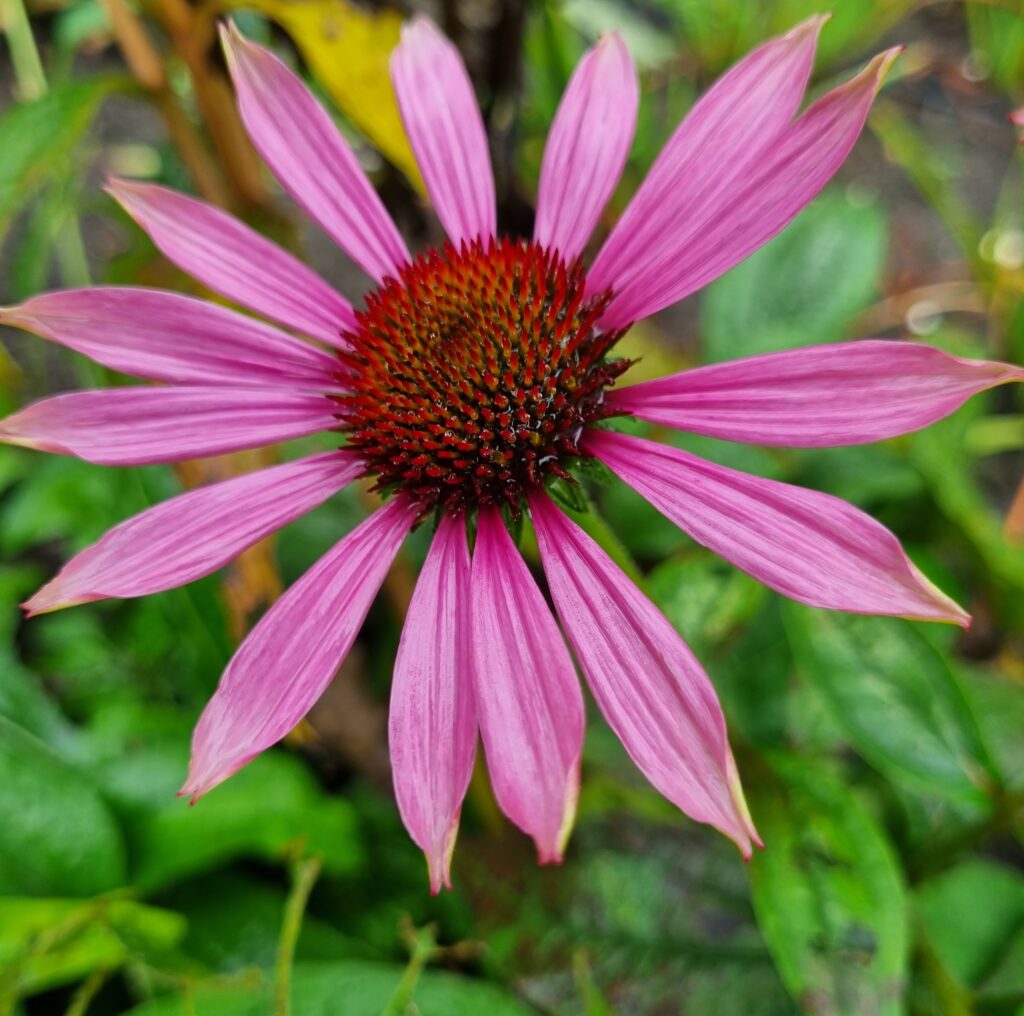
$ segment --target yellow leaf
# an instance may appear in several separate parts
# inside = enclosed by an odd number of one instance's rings
[[[398,43],[403,17],[395,10],[365,11],[345,0],[228,0],[226,6],[258,10],[279,24],[293,39],[310,70],[345,115],[410,182],[422,195],[425,190],[402,124],[388,69],[390,54]]]

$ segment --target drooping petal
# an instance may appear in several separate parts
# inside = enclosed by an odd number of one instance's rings
[[[43,399],[0,421],[0,442],[76,457],[102,465],[138,465],[173,462],[267,445],[337,427],[336,405],[324,396],[280,389],[245,389],[210,387],[130,387],[74,392]]]
[[[798,26],[783,37],[770,40],[744,58],[717,81],[697,103],[670,138],[602,248],[588,276],[590,291],[619,290],[637,276],[643,275],[661,261],[677,254],[683,242],[723,206],[731,189],[790,122],[802,101],[812,67],[818,34],[825,19],[818,16]]]
[[[252,545],[307,512],[347,485],[363,471],[362,463],[347,451],[333,451],[251,473],[187,492],[147,510],[118,525],[73,558],[24,605],[30,616],[108,597],[139,597],[185,584],[217,570]]]
[[[570,656],[550,610],[504,526],[498,508],[480,509],[472,568],[472,636],[475,685],[480,728],[493,790],[503,812],[536,842],[540,863],[559,862],[574,818],[578,794],[580,757],[584,732],[584,709],[581,689]]]
[[[710,824],[732,839],[746,858],[751,854],[751,842],[760,843],[745,803],[726,734],[724,718],[712,684],[686,645],[661,613],[591,539],[540,491],[530,495],[530,506],[545,572],[558,614],[602,713],[632,758],[656,789],[693,819]]]
[[[605,431],[590,431],[583,446],[695,540],[784,595],[810,605],[858,613],[892,615],[968,625],[968,615],[924,577],[908,559],[895,536],[881,524],[843,500],[822,493],[720,467],[677,449],[631,436]]]
[[[450,861],[458,829],[460,810],[473,771],[477,732],[470,654],[470,561],[463,518],[445,515],[441,520],[411,600],[396,658],[389,713],[389,738],[394,786],[400,813],[412,838],[426,854],[432,894],[443,886],[451,888]]]
[[[91,287],[40,294],[17,306],[0,310],[0,323],[19,327],[71,348],[114,370],[152,380],[201,385],[252,385],[323,390],[339,388],[337,361],[333,356],[268,324],[205,301],[176,293],[136,287]]]
[[[352,305],[318,275],[292,255],[229,214],[205,202],[167,188],[131,181],[114,179],[107,188],[168,259],[211,290],[281,324],[332,345],[343,346],[339,332],[356,327]]]
[[[401,42],[391,57],[391,74],[402,119],[433,205],[452,243],[457,247],[478,238],[486,239],[496,234],[495,190],[486,132],[468,75],[457,49],[425,17],[417,17],[403,26]]]
[[[841,165],[859,135],[872,102],[899,50],[891,50],[877,56],[861,74],[824,96],[772,141],[743,175],[732,180],[716,209],[678,230],[667,230],[619,289],[602,322],[606,328],[620,328],[684,298],[747,257],[784,228],[801,209],[814,198]]]
[[[616,186],[629,153],[635,128],[639,95],[635,68],[626,45],[617,31],[606,36],[581,59],[565,91],[547,139],[540,176],[534,238],[541,246],[556,248],[567,262],[579,257]]]
[[[401,543],[415,519],[416,509],[398,498],[377,511],[343,539],[282,595],[251,631],[225,671],[194,732],[189,776],[180,793],[198,798],[283,737],[303,718],[331,681],[355,639]]]
[[[241,117],[254,144],[283,187],[306,212],[378,283],[411,260],[403,239],[354,156],[330,118],[299,78],[268,50],[249,42],[231,25],[221,33],[225,51],[236,89]]]
[[[733,441],[792,447],[828,447],[877,441],[920,429],[952,413],[974,394],[1004,383],[1024,380],[1024,368],[996,362],[957,358],[930,346],[898,341],[864,340],[783,351],[699,368],[608,392],[609,407],[663,425]]]

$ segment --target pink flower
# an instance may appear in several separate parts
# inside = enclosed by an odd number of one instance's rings
[[[1024,376],[1010,365],[958,359],[922,345],[872,340],[775,353],[624,387],[617,383],[628,364],[608,357],[625,328],[707,284],[779,232],[832,176],[854,144],[895,51],[878,55],[866,69],[799,113],[822,19],[813,19],[754,51],[725,75],[684,119],[587,271],[578,261],[624,168],[635,124],[638,90],[630,55],[615,33],[588,52],[572,77],[546,143],[533,242],[498,239],[488,143],[468,78],[455,49],[424,19],[411,22],[393,59],[393,81],[408,134],[450,246],[413,257],[328,115],[278,58],[229,29],[224,40],[243,119],[257,148],[287,191],[378,284],[361,312],[291,256],[221,211],[159,187],[115,181],[110,190],[172,261],[258,318],[172,293],[123,287],[41,294],[0,317],[118,370],[167,384],[58,395],[0,422],[4,441],[109,464],[134,465],[213,455],[328,430],[348,438],[339,449],[186,493],[124,522],[74,558],[25,605],[33,614],[106,597],[138,596],[197,579],[365,474],[375,478],[385,504],[334,547],[266,613],[234,656],[196,729],[186,794],[200,796],[286,734],[310,708],[338,670],[405,535],[419,522],[436,521],[436,532],[411,603],[396,661],[389,724],[395,791],[408,831],[427,856],[432,889],[447,885],[458,821],[480,734],[499,805],[535,841],[542,862],[559,860],[574,818],[585,710],[570,646],[603,714],[652,785],[689,815],[729,835],[746,857],[759,839],[746,809],[715,689],[679,635],[612,561],[548,496],[544,485],[581,458],[596,457],[698,541],[789,597],[821,607],[967,624],[967,614],[926,580],[884,527],[834,497],[725,469],[686,453],[598,425],[617,414],[740,442],[812,447],[868,442],[915,430],[950,413],[976,392]],[[516,548],[502,517],[529,511],[558,622]]]

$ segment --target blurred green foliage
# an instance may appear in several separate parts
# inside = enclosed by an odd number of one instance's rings
[[[1024,466],[1020,393],[1001,391],[979,398],[939,426],[877,447],[795,452],[731,446],[696,436],[656,434],[718,462],[845,496],[895,530],[920,568],[976,614],[971,635],[888,619],[844,617],[787,603],[697,547],[629,490],[595,476],[589,492],[648,591],[702,658],[723,699],[754,816],[768,847],[745,869],[727,842],[687,822],[640,779],[607,728],[595,717],[588,732],[579,820],[564,866],[538,870],[526,842],[500,818],[480,773],[467,803],[454,871],[456,891],[431,900],[421,859],[401,828],[382,766],[384,704],[401,612],[383,596],[338,684],[352,689],[193,808],[174,796],[185,774],[189,733],[248,617],[222,575],[142,601],[106,602],[24,623],[16,607],[70,555],[116,522],[175,491],[183,478],[164,468],[116,471],[0,447],[0,1015],[244,1016],[282,1012],[376,1016],[687,1014],[694,1016],[1019,1016],[1024,1010],[1024,552],[1003,534],[1003,515]],[[1024,102],[1024,13],[1013,4],[836,0],[817,66],[819,84],[883,44],[905,43],[904,77],[885,93],[850,165],[788,231],[681,309],[627,337],[631,354],[666,369],[860,335],[914,331],[951,352],[1024,360],[1024,178],[1005,113]],[[225,79],[207,38],[223,5],[45,0],[19,23],[20,4],[0,5],[12,58],[0,102],[0,300],[13,301],[45,287],[93,280],[187,286],[96,189],[104,171],[132,173],[222,198],[281,241],[300,247],[300,236],[261,182],[243,201],[236,181],[254,179],[205,104]],[[444,5],[474,68],[495,137],[516,150],[499,175],[504,200],[532,201],[545,133],[575,59],[600,31],[621,27],[641,68],[644,99],[634,151],[614,205],[621,208],[695,95],[747,48],[821,9],[816,1],[538,0],[525,6],[520,38],[487,36],[483,4]],[[384,45],[369,29],[353,79],[323,25],[364,17],[341,3],[261,3],[251,5],[281,22],[295,48],[257,13],[239,16],[339,101],[341,126],[358,143],[366,130],[394,167],[360,148],[403,224],[424,230],[404,148],[384,117],[372,130],[358,97],[389,102]],[[0,361],[0,409],[44,392],[111,380],[73,355],[11,333]],[[290,582],[361,516],[359,497],[346,494],[290,528],[248,574],[258,611],[266,569]],[[45,95],[24,42],[26,26],[42,47]],[[524,64],[503,77],[495,70],[515,48]],[[379,39],[393,40],[398,15],[382,14]],[[423,555],[423,537],[408,548],[408,568]]]

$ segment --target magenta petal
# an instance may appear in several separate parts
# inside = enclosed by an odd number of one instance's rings
[[[472,641],[477,707],[482,738],[494,793],[503,812],[536,842],[540,863],[559,862],[572,825],[578,795],[580,758],[584,732],[583,696],[570,656],[549,608],[507,532],[497,508],[480,509],[472,566]]]
[[[322,390],[339,388],[337,358],[270,325],[206,301],[171,292],[133,287],[88,287],[41,294],[16,307],[0,309],[0,323],[20,327],[75,350],[112,369],[151,380],[204,385],[251,385]]]
[[[252,141],[285,190],[359,264],[379,282],[411,260],[407,248],[386,209],[330,117],[297,76],[269,50],[248,41],[232,26],[222,30],[223,44],[237,92],[240,112]]]
[[[267,445],[337,427],[336,405],[325,396],[278,389],[257,390],[211,387],[128,387],[76,392],[43,399],[0,421],[0,442],[69,455],[103,465],[137,465],[172,462]]]
[[[194,732],[189,776],[180,793],[196,798],[223,781],[261,752],[280,740],[305,716],[333,678],[356,637],[392,561],[415,518],[416,509],[403,500],[394,500],[373,514],[334,547],[288,589],[253,628],[228,665]]]
[[[107,597],[136,597],[179,586],[211,573],[266,536],[309,511],[348,484],[363,471],[362,463],[348,452],[334,451],[233,478],[179,495],[121,523],[69,561],[56,576],[24,604],[29,616]]]
[[[968,625],[968,615],[924,577],[906,557],[896,537],[882,525],[843,500],[822,493],[717,466],[680,450],[631,436],[605,431],[590,431],[583,446],[694,539],[781,594],[809,605],[858,613],[890,615]]]
[[[469,644],[470,566],[464,518],[443,515],[412,597],[396,658],[389,713],[389,739],[395,794],[407,830],[426,855],[432,892],[436,894],[442,885],[451,889],[450,861],[458,829],[460,811],[473,770],[477,733]]]
[[[663,615],[593,541],[540,491],[530,495],[530,507],[545,571],[558,614],[602,713],[632,758],[656,789],[693,819],[710,824],[732,839],[746,858],[751,855],[751,842],[760,843],[745,803],[727,737],[724,718],[713,687],[694,656]]]
[[[629,53],[619,33],[613,32],[587,53],[579,63],[565,91],[548,136],[540,175],[534,240],[542,246],[557,249],[565,261],[580,257],[606,204],[615,189],[630,150],[636,123],[639,94],[636,73]]]
[[[456,48],[425,17],[417,17],[403,26],[401,42],[391,58],[391,74],[403,122],[433,205],[454,246],[481,238],[485,240],[496,233],[495,189],[486,132],[468,74]]]
[[[107,189],[147,233],[168,259],[213,291],[279,323],[334,346],[343,345],[339,332],[356,327],[352,305],[297,258],[222,210],[197,199],[162,187],[125,180],[112,180]]]
[[[861,132],[873,99],[899,50],[891,50],[877,56],[861,74],[825,95],[774,139],[740,177],[731,177],[718,200],[689,222],[665,230],[631,271],[628,279],[621,280],[603,321],[606,328],[620,328],[686,297],[735,265],[776,235],[813,199],[841,165]]]
[[[620,290],[674,260],[716,216],[766,148],[771,145],[797,112],[809,79],[822,18],[812,18],[781,38],[773,39],[756,49],[720,78],[697,103],[670,138],[599,253],[589,275],[589,291]]]
[[[794,447],[839,446],[875,441],[920,429],[953,412],[971,396],[996,385],[1024,379],[1024,369],[1003,363],[956,358],[927,345],[883,340],[864,340],[771,353],[696,369],[612,391],[608,395],[609,407],[658,424],[734,441]]]

